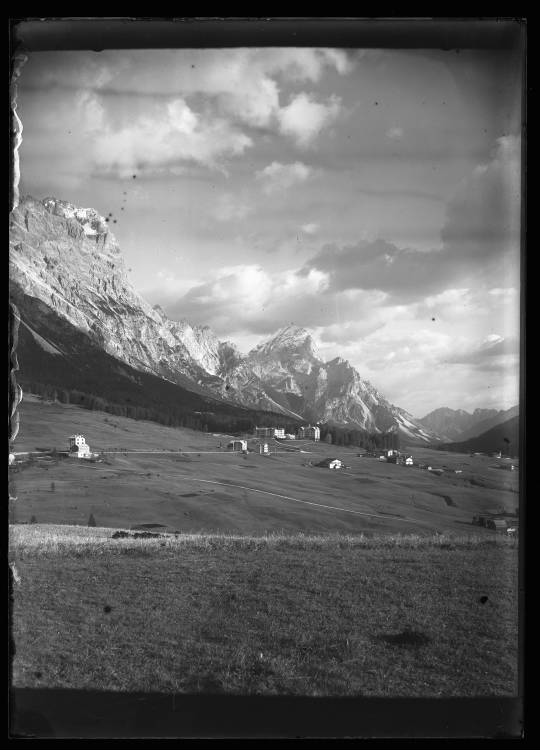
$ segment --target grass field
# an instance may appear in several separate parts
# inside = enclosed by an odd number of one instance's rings
[[[497,460],[414,448],[413,455],[421,462],[449,468],[441,477],[414,467],[397,466],[358,456],[358,451],[308,442],[274,447],[278,452],[265,457],[253,452],[246,456],[226,452],[227,437],[135,421],[59,404],[47,404],[27,397],[20,407],[21,425],[15,448],[20,451],[46,447],[65,448],[68,435],[82,431],[93,450],[111,448],[165,452],[161,453],[115,453],[99,464],[69,459],[53,463],[37,463],[13,475],[12,495],[18,498],[10,507],[11,521],[26,524],[33,516],[39,523],[86,524],[92,512],[98,525],[114,527],[154,524],[171,531],[264,534],[269,532],[409,533],[472,532],[472,515],[502,509],[513,511],[518,505],[518,473],[499,470]],[[349,468],[339,472],[311,466],[325,456],[340,457]]]
[[[10,557],[15,569],[13,628],[16,652],[13,664],[13,682],[16,687],[72,687],[98,690],[197,693],[395,696],[485,696],[517,694],[517,548],[513,540],[494,536],[445,536],[273,535],[257,537],[225,535],[111,539],[112,529],[30,525],[12,527]]]

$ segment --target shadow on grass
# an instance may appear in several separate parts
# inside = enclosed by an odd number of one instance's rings
[[[11,737],[104,738],[191,737],[518,737],[521,727],[522,707],[519,699],[506,698],[450,699],[319,698],[287,696],[251,696],[104,692],[100,691],[12,688],[10,705],[11,723]]]

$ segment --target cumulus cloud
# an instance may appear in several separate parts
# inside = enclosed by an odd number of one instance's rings
[[[203,95],[214,102],[216,113],[256,128],[279,127],[301,141],[310,141],[331,117],[337,105],[333,100],[326,105],[319,104],[303,93],[284,108],[279,107],[280,82],[319,82],[325,70],[334,70],[343,75],[351,71],[354,65],[352,57],[342,50],[310,48],[248,49],[194,50],[138,50],[106,51],[98,54],[90,52],[49,52],[33,53],[25,70],[24,85],[35,90],[58,88],[88,89],[106,97],[113,95],[176,98]],[[310,114],[315,122],[311,129],[302,119]]]
[[[313,320],[313,309],[320,293],[326,286],[325,275],[315,271],[304,277],[300,277],[292,271],[286,271],[271,273],[261,266],[245,264],[234,266],[228,266],[218,269],[209,280],[195,284],[178,299],[162,303],[168,314],[174,318],[185,318],[209,324],[218,334],[230,336],[232,332],[271,333],[283,325],[283,321],[293,320],[302,325],[310,325]]]
[[[142,116],[129,125],[117,130],[106,128],[96,136],[93,151],[96,166],[100,171],[117,173],[121,177],[128,177],[136,169],[149,171],[153,168],[185,161],[199,163],[209,167],[222,168],[222,158],[241,154],[253,144],[250,138],[230,125],[227,121],[218,119],[206,119],[192,110],[183,99],[179,98],[164,104],[160,116]]]
[[[273,193],[288,189],[293,186],[305,182],[313,173],[313,169],[302,162],[297,162],[290,164],[283,164],[274,161],[263,169],[256,172],[256,178],[262,182],[264,192],[269,195]]]
[[[281,108],[277,114],[280,130],[283,134],[291,136],[295,139],[298,145],[304,147],[310,145],[323,128],[334,122],[341,110],[341,99],[333,95],[326,104],[318,102],[309,94],[302,92],[293,98],[288,105]]]
[[[315,234],[318,232],[319,228],[319,224],[317,223],[306,223],[301,226],[301,230],[305,233],[311,235]]]

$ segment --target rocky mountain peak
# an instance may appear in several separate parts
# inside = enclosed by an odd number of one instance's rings
[[[296,355],[305,356],[311,359],[320,360],[313,338],[309,332],[304,328],[293,324],[289,324],[281,328],[275,334],[255,348],[252,353],[261,356]]]

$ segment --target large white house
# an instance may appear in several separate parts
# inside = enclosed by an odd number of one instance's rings
[[[87,444],[83,435],[78,434],[69,437],[69,456],[75,458],[90,458],[91,454],[89,445]]]

